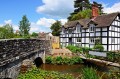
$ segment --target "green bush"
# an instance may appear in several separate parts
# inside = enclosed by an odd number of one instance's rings
[[[52,58],[53,57],[48,56],[47,58],[46,56],[46,63],[51,64],[55,64],[60,65],[65,64],[70,65],[83,63],[81,58],[76,56],[76,57],[69,58],[65,57],[67,58],[63,58],[60,56]]]
[[[100,52],[104,51],[104,47],[101,45],[95,45],[94,48],[95,50]]]
[[[110,61],[118,61],[119,62],[120,57],[120,53],[112,52],[108,52],[107,55],[107,59]]]
[[[20,74],[17,79],[76,79],[74,77],[68,74],[61,74],[58,72],[51,71],[47,71],[35,68],[31,70],[30,69],[27,73],[23,74]]]
[[[69,44],[66,48],[70,50],[71,52],[75,53],[79,52],[82,53],[82,51],[83,51],[81,47],[70,45]]]
[[[92,50],[92,48],[86,47],[81,47],[70,45],[65,48],[69,49],[71,52],[75,53],[79,53],[77,52],[82,53],[84,53],[82,52],[87,53],[91,50]]]
[[[101,79],[100,76],[97,75],[97,73],[96,69],[86,67],[86,69],[85,67],[82,71],[82,78],[80,79]]]
[[[46,59],[45,59],[47,64],[50,64],[52,61],[52,57],[51,56],[47,56]]]
[[[85,51],[86,53],[90,51],[91,49],[92,51],[92,48],[86,47],[82,47],[84,53]]]

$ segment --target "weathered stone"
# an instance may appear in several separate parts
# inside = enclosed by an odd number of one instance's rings
[[[22,63],[25,59],[29,59],[33,61],[31,61],[32,63],[35,59],[35,58],[39,57],[44,58],[43,56],[45,55],[43,54],[45,50],[45,53],[49,53],[51,49],[50,50],[51,46],[50,48],[50,42],[47,40],[31,39],[14,39],[12,40],[4,40],[0,41],[0,79],[3,78],[9,78],[16,79],[18,74],[19,74],[20,68],[22,64]],[[28,63],[27,61],[26,65],[29,67],[30,67],[30,62]]]

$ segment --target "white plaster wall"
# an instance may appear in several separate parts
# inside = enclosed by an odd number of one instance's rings
[[[102,36],[107,36],[107,32],[102,32]]]
[[[96,32],[96,36],[100,36],[100,32]]]
[[[100,31],[100,28],[96,28],[96,31]]]
[[[107,31],[107,28],[102,28],[102,31]]]
[[[86,43],[89,43],[89,38],[86,38]]]
[[[102,38],[102,44],[107,44],[107,38]]]
[[[104,49],[104,51],[107,51],[107,45],[103,45]]]

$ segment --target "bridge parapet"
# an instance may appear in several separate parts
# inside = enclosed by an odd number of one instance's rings
[[[11,40],[1,40],[0,43],[0,66],[6,65],[5,64],[18,59],[23,57],[24,56],[31,54],[32,51],[36,51],[45,50],[46,53],[50,52],[50,47],[51,49],[50,42],[49,40],[45,40],[33,39],[13,39]]]

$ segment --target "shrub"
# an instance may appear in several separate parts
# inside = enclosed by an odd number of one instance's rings
[[[104,47],[101,45],[95,45],[94,48],[95,50],[100,51],[98,52],[104,51]]]
[[[118,53],[112,52],[108,52],[107,55],[107,59],[110,61],[119,61],[120,57],[120,54]]]
[[[92,48],[86,47],[82,47],[84,53],[85,52],[90,52],[88,51],[92,50]]]
[[[46,59],[45,59],[47,64],[50,64],[52,61],[52,57],[51,56],[47,56]]]
[[[71,52],[75,53],[80,52],[81,53],[83,51],[81,47],[70,45],[69,44],[66,48],[70,50]]]
[[[51,57],[46,57],[46,63],[51,64],[55,64],[60,65],[64,64],[71,65],[76,64],[83,63],[81,58],[76,56],[76,57],[69,58],[65,57],[67,58],[63,58],[60,56],[56,57],[53,58]]]
[[[87,67],[83,69],[82,72],[82,78],[80,79],[100,79],[100,78],[97,74],[97,73],[96,69],[91,68],[93,67],[89,68]]]
[[[51,71],[47,71],[35,68],[34,69],[27,71],[28,72],[24,74],[20,74],[17,79],[74,79],[74,77],[68,74],[61,74],[58,72]]]

